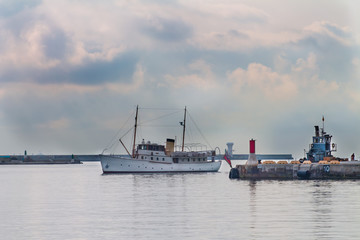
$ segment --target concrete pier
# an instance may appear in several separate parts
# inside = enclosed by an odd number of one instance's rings
[[[338,164],[321,164],[317,163],[305,164],[275,164],[259,164],[255,166],[251,165],[238,165],[232,169],[229,175],[230,178],[247,179],[259,180],[264,179],[290,180],[299,179],[360,179],[360,161],[352,161],[350,162],[341,162]]]

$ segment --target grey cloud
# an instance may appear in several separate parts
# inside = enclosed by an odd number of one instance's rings
[[[227,33],[230,33],[228,34],[235,37],[244,39],[248,39],[250,37],[246,34],[238,31],[238,30],[233,29],[231,30]]]
[[[8,0],[10,1],[4,1],[0,2],[0,16],[3,17],[9,17],[17,14],[22,11],[26,9],[35,7],[41,4],[42,2],[42,0],[20,0],[12,1]]]
[[[49,69],[22,68],[21,70],[15,69],[10,70],[0,73],[0,82],[16,82],[31,81],[45,84],[66,83],[70,83],[82,85],[96,85],[108,82],[115,82],[119,81],[124,82],[128,82],[132,81],[132,78],[139,60],[138,54],[130,52],[118,56],[111,61],[103,60],[89,60],[78,66],[70,65],[64,62]],[[62,50],[60,53],[53,52],[50,54],[62,54]]]
[[[108,82],[114,82],[119,81],[126,82],[130,82],[136,69],[136,65],[139,59],[136,53],[128,53],[117,57],[110,61],[103,60],[91,61],[87,61],[80,66],[62,65],[46,70],[29,70],[29,75],[32,76],[33,80],[40,83],[70,83],[82,85],[96,85]]]
[[[80,67],[71,70],[68,75],[68,81],[80,84],[97,84],[105,82],[114,82],[120,80],[124,82],[130,82],[133,74],[136,68],[136,65],[139,60],[137,54],[133,53],[128,53],[117,57],[111,61],[102,61],[90,62]]]
[[[323,26],[328,30],[334,34],[340,37],[347,38],[351,38],[351,34],[348,32],[347,32],[340,28],[335,25],[328,23],[324,23]]]
[[[56,29],[53,28],[51,33],[43,37],[42,41],[44,48],[44,53],[46,57],[54,59],[63,59],[66,53],[67,49],[67,44],[68,40],[65,34],[62,30],[55,28]]]
[[[43,47],[44,55],[49,58],[54,59],[63,59],[67,52],[67,44],[71,45],[71,40],[66,35],[63,29],[59,28],[56,23],[49,19],[44,16],[37,15],[32,12],[28,12],[15,16],[11,18],[7,18],[3,23],[3,28],[4,30],[2,38],[15,39],[15,41],[24,42],[24,37],[29,31],[33,31],[37,24],[45,25],[49,30],[48,32],[42,32],[40,43]],[[2,46],[4,51],[6,50],[6,46]]]
[[[143,28],[144,33],[145,33],[151,37],[160,40],[168,42],[173,42],[180,41],[186,39],[192,35],[192,27],[180,20],[171,19],[157,18],[152,21],[153,22],[148,22]]]
[[[348,46],[343,44],[336,39],[326,34],[315,33],[302,39],[295,44],[298,49],[300,46],[300,52],[305,53],[312,52],[316,54],[317,59],[317,63],[319,67],[320,75],[319,75],[321,79],[333,80],[340,81],[348,81],[352,73],[352,62],[353,58],[359,54],[359,47],[355,46]]]

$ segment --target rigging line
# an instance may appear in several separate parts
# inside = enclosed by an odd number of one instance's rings
[[[162,115],[156,118],[152,119],[142,122],[138,123],[141,125],[145,123],[151,122],[156,120],[170,116],[180,112],[180,110],[178,111]]]
[[[135,128],[133,127],[131,128],[122,136],[119,138],[121,139],[125,136],[132,130]]]
[[[137,128],[138,130],[136,136],[137,139],[144,139],[142,128],[144,127],[140,124],[141,120],[141,116],[142,117],[140,113],[138,116],[138,123]]]
[[[189,141],[194,141],[195,139],[192,129],[191,125],[189,124],[188,123],[185,131],[186,131],[187,138],[191,140]]]
[[[149,125],[145,124],[147,125],[141,125],[141,127],[165,127],[163,128],[168,127],[170,127],[168,128],[173,127],[174,128],[179,126],[175,125]]]
[[[121,127],[112,138],[111,141],[105,146],[109,146],[110,144],[112,145],[108,148],[111,148],[114,144],[116,142],[115,140],[120,133],[123,129],[124,127],[129,121],[134,114],[134,111],[128,118],[125,122]]]
[[[150,108],[142,107],[140,108],[139,106],[139,109],[152,110],[182,110],[184,109],[176,108]]]
[[[188,114],[191,120],[192,121],[199,132],[204,139],[211,149],[213,149],[211,145],[204,136],[199,128],[196,123],[191,116],[189,112]]]

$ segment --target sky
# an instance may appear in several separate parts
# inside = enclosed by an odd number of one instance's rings
[[[223,153],[227,142],[233,142],[235,153],[248,153],[250,138],[256,139],[257,153],[290,153],[296,158],[303,157],[304,149],[308,150],[314,130],[314,125],[322,125],[322,115],[325,119],[325,130],[332,135],[338,149],[334,156],[349,157],[353,153],[360,156],[360,26],[360,1],[344,0],[291,1],[283,0],[230,0],[218,1],[208,0],[150,1],[46,0],[0,0],[0,154],[22,154],[26,149],[29,154],[98,154],[111,145],[111,141],[124,132],[124,123],[128,123],[137,105],[141,108],[163,108],[180,109],[179,116],[171,119],[175,124],[182,120],[182,109],[186,106],[201,132],[214,149],[217,145]],[[153,126],[142,132],[142,137],[163,144],[166,138],[181,138],[181,126],[158,129]],[[143,119],[161,115],[158,110],[140,109],[139,114]],[[118,147],[113,152],[124,150]]]

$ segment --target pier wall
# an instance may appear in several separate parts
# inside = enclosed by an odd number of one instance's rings
[[[353,162],[344,162],[340,164],[320,164],[316,163],[308,164],[259,164],[254,166],[246,165],[238,165],[234,168],[238,171],[238,173],[235,178],[244,179],[274,179],[283,180],[306,179],[360,179],[360,162],[355,161]],[[234,177],[228,176],[232,179]]]

